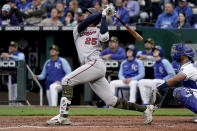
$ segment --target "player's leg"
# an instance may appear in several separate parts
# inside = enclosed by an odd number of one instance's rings
[[[58,94],[62,89],[62,88],[61,84],[55,83],[54,83],[50,85],[50,89],[51,99],[51,106],[57,106],[58,100]]]
[[[130,89],[130,93],[129,102],[135,103],[136,101],[137,85],[138,81],[134,80],[132,80],[129,84]]]
[[[138,81],[138,85],[142,101],[142,103],[146,105],[147,104],[149,104],[150,97],[151,91],[152,93],[153,80],[151,79],[142,79]]]
[[[10,99],[15,100],[17,99],[17,84],[12,84],[12,96],[11,94],[12,98]]]
[[[50,107],[51,105],[51,94],[49,89],[47,90],[46,91],[47,98],[48,104]]]
[[[104,76],[105,74],[105,68],[104,69],[101,67],[105,67],[104,64],[104,63],[98,60],[93,60],[78,68],[66,76],[62,79],[62,96],[60,104],[60,115],[58,115],[47,121],[47,124],[70,124],[69,118],[68,115],[69,106],[71,103],[73,95],[73,86],[87,82],[92,81],[99,78]],[[100,66],[100,68],[97,67]]]
[[[197,114],[197,105],[196,107],[197,103],[197,91],[196,89],[192,89],[183,87],[178,88],[174,89],[173,94],[174,97],[178,102],[183,104],[192,111]]]
[[[131,110],[135,110],[137,111],[144,112],[146,119],[145,124],[147,124],[151,123],[152,119],[152,115],[154,108],[155,107],[151,105],[147,106],[140,105],[133,103],[126,101],[128,100],[118,98],[115,96],[113,94],[110,88],[110,86],[108,82],[105,77],[103,77],[95,81],[90,82],[90,85],[93,90],[107,105],[112,106],[116,108]]]
[[[15,101],[13,105],[17,105],[16,101],[17,99],[17,84],[15,83],[16,84],[12,84],[12,88],[11,92],[12,90],[11,95],[11,100],[14,100]]]
[[[111,89],[113,94],[115,95],[116,90],[118,87],[127,86],[129,85],[127,84],[126,84],[121,80],[114,80],[110,82],[110,89]]]
[[[174,89],[173,94],[174,97],[178,102],[183,104],[192,111],[197,114],[197,105],[196,107],[197,103],[197,89],[193,89],[182,87]],[[194,122],[197,122],[197,116],[194,117]]]

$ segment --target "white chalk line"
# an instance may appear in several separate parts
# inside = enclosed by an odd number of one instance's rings
[[[42,129],[46,128],[44,129],[49,128],[131,128],[135,126],[68,126],[58,125],[60,126],[56,125],[58,126],[52,126],[54,127],[48,126],[49,127],[43,126],[20,126],[8,127],[0,128],[0,130],[13,129],[28,128],[36,128],[40,129],[41,127]]]
[[[135,127],[133,126],[80,126],[76,125],[70,126],[70,125],[68,126],[64,125],[66,126],[62,125],[56,125],[56,126],[54,125],[53,127],[51,126],[33,126],[23,125],[25,126],[20,126],[8,127],[0,128],[0,130],[12,129],[25,128],[36,128],[40,129],[43,128],[41,129],[48,128],[130,128]],[[174,128],[175,126],[168,125],[164,124],[157,124],[155,125],[154,123],[154,126],[166,127],[170,128]]]

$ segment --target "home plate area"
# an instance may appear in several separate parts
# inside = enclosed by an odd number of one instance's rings
[[[172,131],[181,130],[187,130],[195,131],[197,128],[197,124],[193,122],[193,118],[191,117],[175,116],[153,116],[154,119],[151,125],[144,125],[144,118],[141,116],[71,116],[70,118],[73,124],[69,125],[47,125],[45,122],[53,116],[0,116],[0,131],[2,130],[9,131],[11,130],[16,131],[51,131],[55,130],[56,131],[67,131],[65,130],[74,131],[111,131],[109,130],[118,131],[134,130],[159,131],[165,131],[174,130]]]

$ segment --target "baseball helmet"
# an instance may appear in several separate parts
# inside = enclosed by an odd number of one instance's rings
[[[159,55],[160,57],[164,57],[164,51],[162,47],[158,45],[156,45],[153,49],[153,51],[156,49],[160,51]]]
[[[86,8],[82,10],[83,12],[84,13],[89,12],[91,14],[89,15],[93,15],[99,12],[94,8]],[[96,25],[99,24],[100,20],[101,22],[101,17],[100,19],[96,19],[94,23],[92,24]]]
[[[177,44],[176,44],[172,46],[171,55],[173,60],[177,61],[178,63],[180,61],[181,55],[184,55],[189,57],[189,59],[193,61],[194,54],[194,50],[189,46],[181,43]]]
[[[89,12],[91,14],[96,14],[98,11],[94,8],[86,8],[82,10],[83,12],[84,13]]]
[[[126,49],[127,52],[129,49],[133,51],[133,56],[135,57],[137,53],[137,48],[133,45],[129,45]]]

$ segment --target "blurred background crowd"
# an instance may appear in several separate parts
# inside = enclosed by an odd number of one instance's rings
[[[151,26],[155,26],[155,28],[197,28],[197,0],[1,0],[0,3],[1,10],[0,15],[0,26],[14,26],[18,25],[33,26],[74,26],[82,21],[82,15],[83,9],[88,8],[95,7],[97,11],[101,11],[107,5],[112,5],[116,11],[118,16],[125,22],[129,24],[136,25]],[[108,25],[120,26],[122,24],[113,17],[107,17]]]

